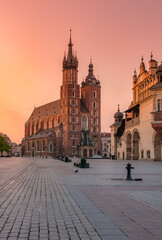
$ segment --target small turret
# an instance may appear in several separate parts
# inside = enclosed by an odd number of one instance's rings
[[[138,78],[137,77],[136,69],[134,69],[133,82],[133,87],[136,83]]]
[[[123,113],[120,112],[119,103],[118,106],[118,111],[114,114],[115,122],[121,122],[123,118]]]
[[[143,57],[142,55],[140,67],[140,71],[139,75],[142,75],[145,71],[146,73],[145,65],[143,61]]]
[[[82,82],[82,86],[85,85],[86,85],[100,86],[100,81],[96,79],[96,78],[93,74],[93,69],[92,58],[90,61],[89,68],[88,72],[89,70],[89,72],[87,76],[88,77],[86,77],[84,82]]]
[[[157,61],[153,59],[153,55],[151,51],[150,59],[151,58],[149,62],[149,73],[150,75],[154,75],[156,73],[157,67]]]

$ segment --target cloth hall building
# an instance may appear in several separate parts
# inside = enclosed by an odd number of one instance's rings
[[[151,53],[151,58],[149,62],[149,70],[146,70],[144,62],[142,57],[141,61],[139,74],[137,75],[136,71],[134,71],[133,82],[133,100],[130,105],[128,109],[124,111],[125,115],[125,119],[119,108],[118,109],[114,116],[114,122],[111,126],[111,154],[113,158],[124,159],[136,160],[141,159],[151,159],[157,161],[162,161],[162,63],[158,65],[157,61],[153,59],[153,55]]]
[[[81,90],[78,81],[78,62],[77,57],[73,53],[71,37],[71,31],[70,33],[70,40],[68,46],[68,54],[64,56],[62,66],[63,67],[62,74],[62,85],[60,89],[60,99],[41,106],[34,109],[31,115],[25,124],[25,137],[22,142],[22,147],[23,155],[28,156],[51,156],[62,155],[90,157],[101,152],[101,111],[101,90],[100,81],[96,79],[93,73],[93,65],[91,60],[89,67],[89,71],[87,76],[81,84]]]

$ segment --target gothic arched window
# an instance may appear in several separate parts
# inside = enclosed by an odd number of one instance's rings
[[[45,140],[43,140],[42,149],[42,151],[45,151]]]
[[[88,119],[86,115],[85,114],[82,118],[81,123],[82,129],[88,128]]]
[[[51,141],[49,144],[49,152],[52,153],[53,151],[53,143]]]
[[[39,144],[39,140],[37,140],[37,151],[41,150],[40,149]]]

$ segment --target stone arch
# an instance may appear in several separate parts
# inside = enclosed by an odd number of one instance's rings
[[[85,115],[83,115],[81,119],[81,126],[82,130],[88,128],[88,117]]]
[[[87,149],[83,149],[83,157],[87,158]]]
[[[91,149],[89,149],[89,157],[92,157],[93,153],[93,150]]]
[[[131,158],[131,153],[132,151],[131,146],[132,136],[131,132],[127,132],[126,137],[126,159],[130,160]]]
[[[140,137],[139,133],[137,129],[134,129],[132,134],[133,138],[132,136],[133,142],[133,160],[138,160],[139,158],[139,143]]]
[[[154,137],[154,160],[157,161],[161,161],[162,159],[161,154],[162,156],[162,151],[160,139],[160,135],[159,135],[156,133]]]

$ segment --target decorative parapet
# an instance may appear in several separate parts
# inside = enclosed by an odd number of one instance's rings
[[[131,120],[125,122],[125,126],[126,128],[136,125],[140,124],[140,118],[138,117],[136,118],[135,118]]]

